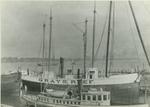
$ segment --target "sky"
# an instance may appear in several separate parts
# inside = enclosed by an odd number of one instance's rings
[[[52,9],[53,22],[52,31],[52,52],[54,57],[59,58],[60,56],[68,58],[83,58],[83,36],[82,32],[77,29],[74,25],[75,23],[76,26],[84,31],[84,22],[86,18],[88,20],[87,43],[87,56],[91,57],[92,42],[93,12],[94,3],[91,1],[78,2],[74,1],[59,1],[55,2],[45,1],[9,1],[5,2],[2,2],[0,8],[1,6],[1,57],[42,57],[41,47],[42,49],[42,37],[43,33],[42,26],[44,22],[46,25],[46,47],[45,52],[47,57],[48,50],[49,28],[49,23],[50,9]],[[114,14],[115,18],[114,21],[115,25],[114,30],[114,42],[113,49],[114,49],[113,53],[116,58],[120,57],[127,58],[131,58],[144,57],[144,55],[135,26],[128,3],[129,2],[123,1],[118,1],[112,4],[115,4]],[[139,25],[145,46],[150,58],[150,19],[150,2],[146,1],[132,1],[133,8]],[[106,20],[108,22],[109,3],[108,1],[96,1],[96,15],[95,50],[96,50],[100,41],[101,36],[104,26]],[[106,47],[107,31],[108,24],[107,22],[102,44],[97,57],[100,58],[105,56],[106,51]]]

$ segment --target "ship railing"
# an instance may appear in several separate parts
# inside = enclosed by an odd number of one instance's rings
[[[65,99],[61,98],[63,99],[57,98],[51,98],[44,96],[38,96],[38,97],[37,101],[45,103],[57,104],[70,105],[80,105],[81,103],[81,101],[76,99]]]
[[[37,101],[37,99],[38,97],[34,95],[23,95],[23,98],[28,101],[33,102]]]

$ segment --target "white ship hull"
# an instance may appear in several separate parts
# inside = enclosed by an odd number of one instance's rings
[[[106,78],[101,78],[93,80],[83,80],[83,86],[85,89],[92,88],[98,88],[96,89],[102,88],[111,92],[112,96],[112,103],[115,104],[128,104],[128,102],[133,101],[130,103],[136,103],[138,102],[139,92],[139,87],[140,79],[141,77],[136,73],[132,74],[128,74],[116,75]],[[43,89],[45,85],[48,84],[48,87],[58,90],[57,89],[63,90],[67,88],[69,86],[76,87],[77,85],[77,78],[76,80],[70,79],[67,80],[63,79],[49,79],[49,80],[45,82],[43,80],[42,85]],[[22,80],[23,86],[26,86],[28,91],[40,92],[41,87],[41,83],[39,79],[40,78],[34,77],[32,78],[28,76],[24,76],[26,77],[22,77]],[[129,93],[128,95],[123,93]],[[66,81],[68,82],[63,82]],[[120,94],[115,94],[118,93]]]
[[[111,85],[124,84],[128,84],[137,82],[141,82],[140,81],[141,76],[140,76],[136,73],[132,73],[134,74],[128,74],[114,75],[107,78],[106,77],[102,77],[97,79],[85,79],[81,80],[83,81],[83,85]],[[25,75],[27,76],[22,76],[22,80],[25,81],[39,83],[43,83],[57,85],[77,85],[78,81],[78,79],[42,79],[39,77],[33,76],[29,76]]]

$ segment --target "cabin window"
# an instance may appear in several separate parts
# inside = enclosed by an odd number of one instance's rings
[[[80,102],[78,102],[78,105],[80,105]]]
[[[71,100],[71,104],[74,104],[72,102]]]
[[[58,100],[55,101],[58,103]]]
[[[53,103],[55,103],[55,99],[53,99]]]
[[[63,101],[63,104],[65,104],[65,101]]]
[[[85,95],[83,93],[82,99],[85,100]]]
[[[73,103],[76,104],[76,102]]]
[[[69,104],[69,101],[67,101],[67,104]]]
[[[92,74],[90,74],[90,79],[92,79]]]
[[[107,100],[107,95],[104,95],[103,98],[103,100]]]
[[[91,100],[91,96],[89,96],[88,95],[87,100]]]
[[[93,95],[93,100],[96,100],[96,95]]]
[[[101,101],[102,99],[101,95],[98,95],[98,100]]]
[[[108,94],[108,101],[110,98],[110,94]]]
[[[61,103],[61,99],[59,102]]]

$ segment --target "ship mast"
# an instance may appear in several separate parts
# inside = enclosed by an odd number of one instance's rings
[[[142,47],[144,51],[149,67],[150,65],[150,60],[149,60],[147,52],[142,38],[141,33],[139,28],[138,23],[136,19],[132,5],[130,0],[129,1],[128,0],[129,4],[132,14],[136,27],[140,40],[140,41],[142,45]]]
[[[87,24],[88,20],[86,18],[85,23],[85,32],[83,34],[84,48],[84,75],[83,75],[85,79],[86,73],[86,55],[87,41]]]
[[[51,42],[52,30],[52,10],[50,10],[50,27],[49,40],[49,50],[48,63],[48,72],[50,72],[50,68],[51,56]]]
[[[43,23],[43,44],[42,53],[42,57],[43,61],[42,59],[42,64],[43,66],[44,64],[44,60],[45,56],[44,53],[45,55],[44,49],[45,51],[45,29],[46,25],[47,24]],[[44,72],[44,67],[42,66],[42,73]]]
[[[44,71],[44,60],[45,56],[44,53],[45,55],[44,49],[45,51],[45,29],[46,25],[47,24],[43,23],[43,43],[42,56],[42,70],[41,77]],[[41,85],[41,93],[43,91],[42,86],[42,82]]]
[[[109,15],[108,26],[108,32],[107,41],[107,45],[106,58],[106,69],[105,67],[106,70],[105,77],[108,77],[108,63],[109,57],[108,59],[109,55],[109,50],[110,36],[110,31],[111,27],[110,29],[111,25],[110,27],[111,21],[111,15],[112,5],[112,1],[110,1]]]
[[[94,9],[93,14],[94,12],[93,21],[93,36],[92,49],[92,69],[94,66],[94,55],[95,41],[95,29],[96,15],[96,3],[94,1]]]

